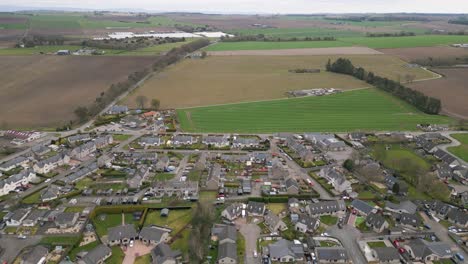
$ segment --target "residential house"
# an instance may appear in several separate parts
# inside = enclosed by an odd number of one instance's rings
[[[129,110],[127,106],[119,105],[113,105],[107,112],[107,114],[112,115],[122,114],[126,114]]]
[[[244,194],[250,194],[252,191],[252,187],[250,179],[247,179],[245,177],[242,181],[242,190]]]
[[[401,226],[412,229],[416,229],[420,227],[421,223],[421,221],[417,215],[416,214],[402,213],[396,217],[397,222],[401,225]]]
[[[125,224],[127,225],[122,225],[114,227],[108,229],[108,244],[109,246],[122,245],[126,245],[131,241],[129,240],[133,240],[138,237],[138,234],[133,224]]]
[[[194,201],[198,200],[198,194],[199,190],[198,186],[198,182],[192,181],[182,181],[184,182],[176,181],[167,181],[163,182],[159,181],[160,182],[154,182],[150,190],[152,192],[158,197],[164,197],[162,196],[173,197],[177,197],[181,199],[185,199]]]
[[[30,209],[18,209],[14,211],[13,211],[11,215],[8,218],[6,222],[6,225],[10,227],[16,227],[20,226],[29,214],[30,213]]]
[[[235,243],[223,243],[218,246],[218,262],[216,263],[223,264],[237,264],[238,262],[237,249],[237,244]]]
[[[292,208],[299,208],[300,204],[299,205],[299,201],[298,199],[293,197],[294,198],[289,198],[288,201],[288,207],[291,211]]]
[[[23,171],[17,174],[12,175],[5,179],[0,180],[0,196],[2,196],[14,191],[18,188],[24,186],[28,184],[35,179],[36,179],[36,175],[33,171],[29,170],[23,170]]]
[[[211,233],[213,241],[218,241],[218,263],[237,263],[237,230],[235,226],[227,225],[215,225],[212,229]]]
[[[49,173],[50,172],[56,168],[70,163],[70,158],[67,154],[63,153],[58,154],[44,160],[40,161],[35,164],[34,164],[33,168],[36,173],[45,174]]]
[[[299,194],[300,188],[298,183],[295,178],[290,177],[285,181],[286,189],[287,193],[291,195],[295,195]]]
[[[298,231],[304,233],[312,233],[319,227],[320,223],[320,222],[319,218],[311,217],[307,215],[303,214],[300,214],[298,220],[295,224],[294,228]]]
[[[177,250],[175,251],[170,248],[166,243],[160,243],[155,247],[151,250],[151,252],[152,264],[177,264],[181,258],[182,257],[182,253],[181,252]]]
[[[70,153],[70,156],[77,159],[83,159],[87,157],[91,154],[92,154],[97,150],[96,145],[94,142],[90,141],[91,142],[88,142],[72,149]]]
[[[143,147],[154,147],[159,146],[165,143],[163,139],[161,137],[157,136],[144,136],[138,140],[138,144],[142,146]]]
[[[305,138],[313,143],[323,150],[328,151],[341,151],[346,149],[346,145],[344,142],[337,139],[336,140],[335,136],[332,134],[310,133],[309,134],[305,134]]]
[[[104,148],[113,143],[113,136],[111,135],[106,135],[99,137],[93,140],[95,145],[97,149],[101,149]]]
[[[286,262],[294,263],[295,262],[299,262],[304,260],[304,251],[302,243],[296,243],[283,239],[269,245],[268,246],[269,251],[271,260],[281,262],[281,263]]]
[[[380,247],[376,248],[372,248],[372,256],[381,263],[390,264],[397,264],[401,263],[400,260],[400,255],[397,249],[393,247]]]
[[[46,202],[54,200],[58,198],[61,194],[60,188],[56,185],[50,185],[49,187],[41,191],[40,195],[41,199],[42,202]]]
[[[331,166],[327,166],[327,167],[322,168],[319,173],[319,176],[325,178],[334,188],[337,192],[341,193],[345,192],[350,193],[352,192],[351,182],[347,180],[345,176],[342,171],[335,167]]]
[[[393,186],[398,183],[399,187],[399,193],[396,195],[406,195],[408,191],[408,185],[403,182],[399,180],[395,177],[391,175],[387,175],[384,179],[385,184],[387,187],[389,191],[393,191]]]
[[[259,216],[263,217],[265,212],[266,207],[264,203],[260,202],[249,201],[247,205],[246,211],[247,211],[249,215],[254,216]]]
[[[374,232],[379,233],[383,232],[383,230],[389,227],[389,224],[383,216],[379,214],[374,213],[370,213],[366,218],[366,226],[373,229]]]
[[[90,175],[98,170],[99,168],[96,162],[93,162],[88,165],[79,169],[79,170],[66,176],[64,179],[64,182],[67,183],[72,183],[77,181],[85,177]]]
[[[210,135],[208,136],[203,137],[202,142],[204,144],[212,147],[221,148],[229,147],[230,143],[229,139],[231,138],[227,135]]]
[[[51,149],[42,144],[40,144],[32,147],[31,150],[35,155],[42,156],[46,154],[51,151]]]
[[[386,202],[385,206],[385,210],[396,213],[400,213],[415,214],[417,210],[417,206],[412,202],[408,200],[404,201],[403,201],[398,204],[397,204],[390,202]]]
[[[69,143],[74,144],[91,140],[91,138],[90,134],[77,134],[69,137],[67,139]]]
[[[458,166],[454,168],[453,173],[453,179],[465,185],[468,185],[468,168],[462,166]]]
[[[45,247],[41,245],[36,245],[21,256],[21,259],[20,264],[32,264],[45,263],[47,255],[49,254],[49,250]]]
[[[462,211],[461,209],[452,208],[447,215],[447,219],[452,223],[458,226],[465,227],[465,228],[468,227],[468,214],[466,211]]]
[[[221,216],[225,218],[230,221],[232,221],[236,219],[241,216],[242,216],[243,204],[239,203],[233,203],[228,206],[222,211]]]
[[[342,247],[316,247],[315,249],[315,253],[317,260],[317,262],[321,264],[330,263],[351,263],[348,256],[346,249]]]
[[[172,139],[172,145],[178,146],[185,145],[191,145],[197,143],[197,138],[190,135],[174,135]]]
[[[82,258],[81,263],[79,260],[78,264],[104,264],[107,259],[112,255],[112,251],[108,246],[101,244],[100,244],[91,250]]]
[[[170,230],[168,229],[155,226],[147,226],[142,228],[139,234],[139,239],[148,245],[156,245],[160,243],[164,242],[168,239]]]
[[[38,225],[39,222],[43,221],[46,214],[47,214],[47,210],[45,210],[33,209],[25,219],[23,220],[22,225],[28,227],[32,227]]]
[[[169,158],[166,156],[161,156],[158,160],[156,164],[156,170],[160,172],[166,171],[167,168],[169,164]]]
[[[447,215],[452,207],[450,205],[440,201],[436,200],[429,204],[431,214],[432,213],[441,219],[445,219],[447,216]]]
[[[79,217],[79,213],[67,212],[62,212],[57,215],[55,219],[55,224],[56,224],[58,228],[63,229],[73,227],[77,222]]]
[[[423,239],[418,239],[414,240],[403,246],[410,255],[413,260],[418,261],[428,262],[433,261],[437,261],[443,259],[449,259],[452,257],[453,253],[451,249],[450,245],[444,242],[430,242]]]
[[[368,204],[368,203],[358,199],[356,199],[352,201],[351,205],[353,208],[353,209],[357,211],[357,213],[363,216],[366,216],[372,213],[376,213],[376,209],[372,206]]]
[[[282,181],[287,178],[289,174],[287,170],[286,170],[278,159],[274,159],[272,163],[273,163],[270,169],[269,168],[269,173],[268,178],[272,180]]]
[[[359,132],[355,132],[348,134],[348,138],[353,141],[361,142],[365,142],[367,139],[367,137],[365,133]]]
[[[259,139],[255,137],[246,137],[234,136],[233,139],[233,144],[232,144],[234,148],[247,148],[258,147],[260,144],[260,139]]]
[[[264,223],[267,228],[272,232],[283,231],[287,229],[287,227],[285,223],[275,214],[271,211],[267,211],[269,212],[264,216]]]
[[[127,179],[127,183],[129,188],[135,189],[140,188],[144,180],[149,174],[149,167],[145,165],[143,165],[138,167],[132,177],[128,178]]]
[[[289,149],[290,149],[296,153],[300,158],[303,162],[311,162],[314,160],[315,156],[311,150],[309,149],[303,144],[299,142],[292,136],[291,136],[287,138],[286,143]]]
[[[317,203],[313,203],[309,204],[306,208],[307,213],[311,216],[332,215],[340,212],[344,213],[346,210],[346,205],[344,201],[342,200],[337,200],[335,201],[322,201]]]
[[[435,157],[451,167],[456,167],[454,166],[460,165],[459,161],[452,155],[445,151],[441,149],[438,149],[433,153],[434,157]]]
[[[29,159],[25,158],[27,157],[20,156],[15,158],[14,158],[0,165],[0,171],[7,172],[5,171],[9,171],[17,167],[21,166],[25,166],[29,163]]]
[[[218,189],[220,185],[221,176],[222,172],[222,168],[220,164],[218,163],[214,163],[210,168],[208,177],[205,183],[205,189],[210,190],[218,190]]]

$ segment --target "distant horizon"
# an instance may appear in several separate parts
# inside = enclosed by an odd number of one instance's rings
[[[100,11],[135,12],[158,13],[192,13],[215,14],[231,14],[302,15],[341,14],[431,14],[462,15],[468,13],[468,1],[458,0],[445,0],[442,6],[439,0],[414,0],[410,1],[400,0],[389,1],[385,0],[283,0],[279,1],[263,0],[173,0],[169,2],[160,0],[122,0],[118,1],[106,0],[95,1],[90,0],[3,0],[0,6],[0,11],[6,12],[29,11],[81,11],[85,12]]]

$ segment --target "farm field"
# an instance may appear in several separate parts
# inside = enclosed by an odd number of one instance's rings
[[[461,143],[461,145],[456,147],[449,147],[448,150],[453,154],[467,162],[468,162],[468,134],[464,133],[465,134],[451,134],[451,137],[455,138],[457,140]]]
[[[70,120],[76,119],[73,112],[77,107],[90,104],[100,93],[106,91],[112,84],[126,79],[128,74],[151,65],[154,58],[139,56],[135,57],[85,56],[3,56],[0,61],[0,79],[2,83],[0,90],[0,122],[5,126],[19,128],[47,128],[66,123]]]
[[[15,56],[30,55],[53,54],[59,50],[67,50],[74,51],[78,50],[82,48],[81,46],[67,45],[63,45],[59,46],[38,46],[30,48],[8,48],[0,49],[0,56]],[[96,50],[104,51],[106,55],[113,55],[125,52],[120,50],[100,49]]]
[[[309,56],[314,55],[379,55],[383,54],[379,51],[365,47],[337,47],[333,48],[306,48],[296,49],[262,50],[244,50],[222,51],[209,51],[207,55],[220,56],[243,56],[247,55],[250,56],[254,55],[271,56],[292,56],[305,55]]]
[[[439,58],[447,57],[451,57],[468,56],[468,49],[451,47],[445,46],[439,46],[435,47],[426,47],[408,48],[386,49],[382,49],[378,50],[385,54],[390,55],[397,56],[402,59],[410,62],[415,60],[426,59],[430,57],[434,59]]]
[[[442,46],[458,43],[464,43],[468,42],[468,36],[446,35],[419,35],[421,36],[401,37],[349,37],[339,38],[335,41],[296,41],[274,42],[263,42],[259,41],[255,42],[220,42],[207,48],[208,51],[248,50],[277,49],[308,48],[342,47],[351,46],[362,46],[376,49],[397,48],[425,47]]]
[[[325,28],[310,27],[306,28],[277,28],[255,29],[257,28],[237,29],[229,30],[229,33],[233,34],[246,35],[255,35],[262,34],[270,37],[281,38],[291,38],[298,37],[296,38],[313,37],[336,37],[334,38],[343,37],[355,37],[364,36],[363,32],[354,31],[350,30],[342,30],[330,28]]]
[[[207,51],[219,51],[242,50],[267,50],[290,49],[315,48],[342,47],[351,46],[353,45],[351,44],[340,41],[296,41],[274,42],[252,41],[246,41],[244,42],[220,42],[214,45],[212,45],[206,48]]]
[[[422,82],[417,82],[407,85],[416,90],[418,90],[430,96],[441,99],[442,103],[442,111],[447,114],[459,118],[468,119],[468,105],[467,101],[468,95],[468,88],[467,84],[468,80],[468,68],[437,68],[432,70],[442,75],[445,77],[439,79]]]
[[[362,89],[364,90],[350,91],[339,94],[321,97],[309,97],[250,103],[231,104],[218,106],[181,109],[177,110],[183,131],[208,132],[259,133],[288,132],[305,132],[309,131],[326,132],[341,132],[362,130],[373,131],[415,130],[418,123],[450,123],[452,119],[442,116],[434,116],[423,114],[409,105],[381,91],[374,89]]]
[[[324,71],[325,65],[330,57],[332,61],[341,56],[209,56],[204,60],[186,60],[170,67],[164,72],[155,76],[124,100],[124,103],[133,107],[136,106],[135,98],[140,95],[144,95],[150,98],[159,98],[162,108],[178,108],[274,99],[286,97],[286,91],[318,88],[337,88],[345,90],[367,87],[366,83],[349,76],[335,74]],[[407,73],[415,74],[416,79],[433,77],[431,73],[420,69],[404,67],[405,63],[398,58],[381,55],[347,55],[355,65],[360,65],[379,74],[390,78],[397,79]],[[305,74],[289,73],[290,69],[307,68],[322,69],[321,73]]]

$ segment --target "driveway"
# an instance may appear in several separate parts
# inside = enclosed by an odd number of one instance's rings
[[[347,250],[348,256],[352,261],[354,263],[368,263],[359,247],[358,243],[361,235],[359,230],[354,227],[348,225],[343,225],[343,229],[339,229],[336,225],[326,231],[328,233],[333,237],[338,238],[341,242],[346,250]]]
[[[125,255],[125,257],[122,263],[123,264],[133,264],[135,261],[136,257],[144,255],[149,254],[154,247],[155,246],[146,246],[145,244],[138,240],[136,240],[133,247],[128,247],[126,251],[124,251]]]
[[[256,258],[253,257],[253,250],[257,250],[257,241],[260,236],[261,229],[258,225],[251,223],[246,223],[246,218],[240,218],[235,221],[236,227],[239,228],[239,232],[244,236],[245,240],[245,263],[247,264],[251,264],[260,263],[260,257]]]

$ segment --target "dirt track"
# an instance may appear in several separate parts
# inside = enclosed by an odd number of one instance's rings
[[[414,89],[421,91],[430,96],[438,98],[442,100],[442,104],[443,112],[453,117],[468,119],[468,68],[449,68],[443,69],[441,68],[432,70],[445,76],[444,78],[428,81],[414,83],[408,86]]]
[[[226,51],[212,51],[208,52],[209,55],[218,56],[240,56],[244,55],[249,56],[285,56],[308,55],[379,55],[383,54],[382,52],[372,49],[365,47],[337,47],[333,48],[315,48],[293,49],[269,50],[248,50]]]
[[[0,124],[6,124],[10,127],[18,127],[29,128],[38,126],[47,127],[63,124],[75,118],[73,112],[76,107],[90,105],[100,93],[106,91],[112,83],[125,80],[130,73],[148,66],[154,61],[154,57],[146,57],[140,56],[136,57],[104,56],[106,57],[93,56],[2,56],[0,63],[0,80],[2,84],[0,88]]]

